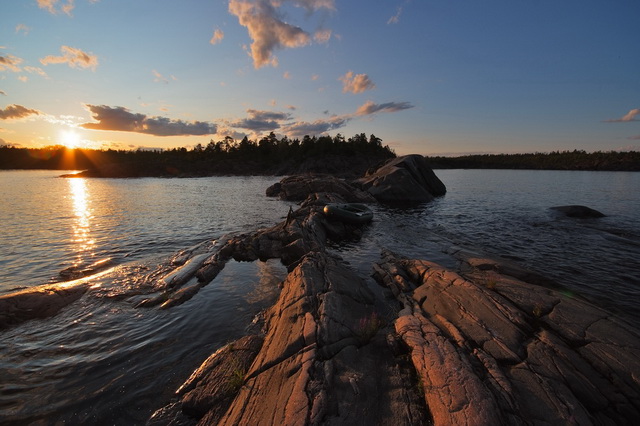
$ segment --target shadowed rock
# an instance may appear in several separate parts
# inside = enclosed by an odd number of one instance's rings
[[[358,202],[362,203],[375,202],[373,197],[350,184],[346,181],[332,176],[304,175],[296,175],[285,178],[271,186],[266,191],[266,195],[272,197],[278,197],[283,200],[296,201],[303,201],[313,194],[320,193],[328,193],[339,197],[344,202]]]
[[[53,285],[47,285],[36,287],[5,295],[0,296],[0,329],[6,328],[23,322],[32,319],[49,317],[56,314],[65,307],[78,299],[86,292],[88,285],[84,279],[79,281]]]
[[[435,174],[423,156],[413,154],[395,158],[387,162],[373,173],[355,181],[358,186],[372,195],[379,201],[385,203],[419,203],[431,201],[434,197],[444,195],[446,191],[446,187]]]
[[[585,206],[579,205],[568,205],[566,206],[561,206],[551,207],[550,209],[557,211],[562,213],[568,217],[577,218],[597,218],[606,217],[603,213]]]

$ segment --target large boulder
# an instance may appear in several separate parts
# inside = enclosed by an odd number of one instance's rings
[[[423,156],[415,154],[395,158],[387,162],[373,173],[355,181],[358,186],[372,195],[380,202],[387,203],[419,203],[431,201],[434,197],[444,195],[446,191],[446,187],[435,174]]]

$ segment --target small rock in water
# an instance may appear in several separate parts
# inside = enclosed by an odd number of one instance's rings
[[[568,205],[566,206],[559,206],[551,207],[552,210],[555,210],[565,214],[567,217],[582,218],[597,218],[606,217],[603,213],[585,206],[579,205]]]

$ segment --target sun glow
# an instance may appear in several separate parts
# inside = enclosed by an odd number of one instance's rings
[[[60,133],[60,143],[65,146],[72,149],[79,148],[82,144],[81,136],[73,130],[65,130]]]

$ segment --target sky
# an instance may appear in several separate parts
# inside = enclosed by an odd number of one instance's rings
[[[398,154],[455,155],[482,153],[521,153],[579,149],[589,151],[640,150],[640,1],[634,0],[230,0],[13,0],[0,4],[0,145],[39,147],[60,144],[83,147],[125,149],[191,147],[230,137],[258,139],[271,133],[301,139],[305,136],[374,134]]]

